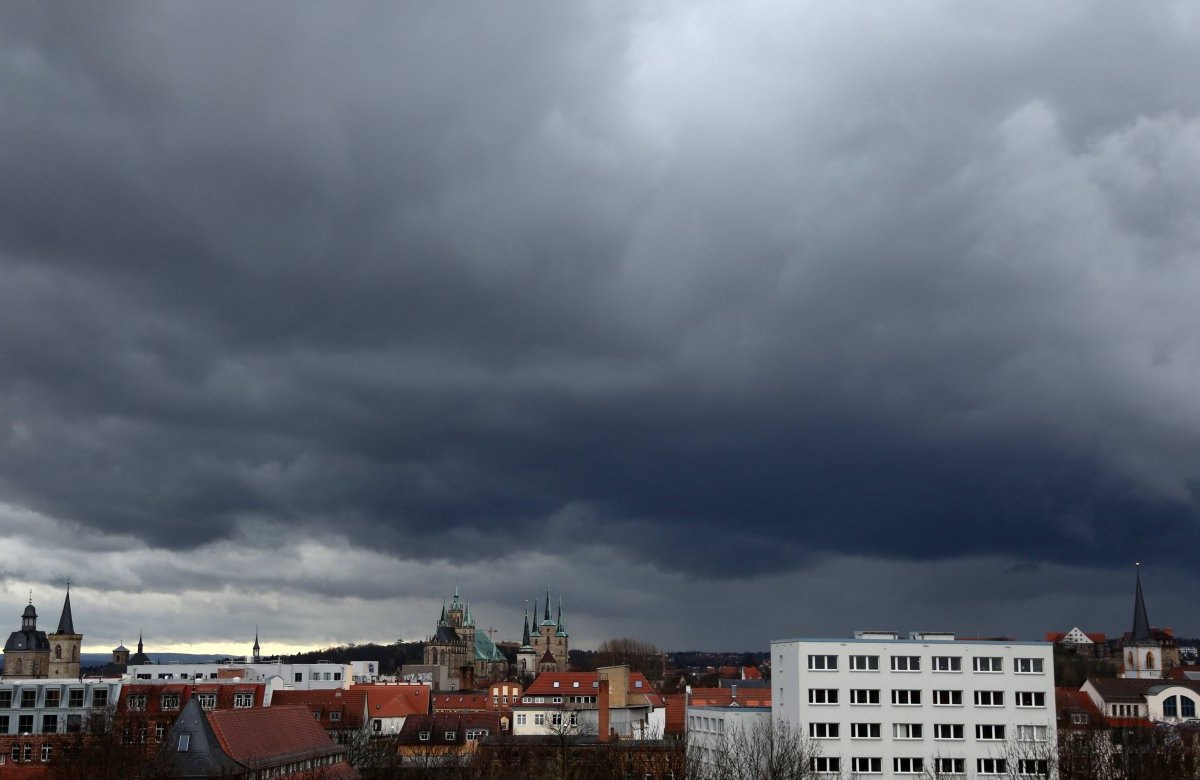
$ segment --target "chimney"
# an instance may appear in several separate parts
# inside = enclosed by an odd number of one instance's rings
[[[737,690],[738,686],[735,684],[731,686],[731,699],[735,704],[737,700]]]
[[[598,742],[604,743],[609,741],[610,718],[609,705],[609,681],[604,679],[599,680],[598,709]]]
[[[462,667],[460,677],[463,690],[475,690],[475,685],[474,674],[475,670],[473,664],[470,664]]]

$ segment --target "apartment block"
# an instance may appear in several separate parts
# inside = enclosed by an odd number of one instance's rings
[[[852,639],[813,638],[772,641],[772,722],[785,722],[805,737],[816,752],[813,769],[835,775],[907,778],[921,776],[978,778],[982,780],[1013,776],[1050,777],[1055,746],[1055,705],[1051,643],[1039,642],[957,640],[953,634],[913,632],[906,638],[895,632],[856,632]]]

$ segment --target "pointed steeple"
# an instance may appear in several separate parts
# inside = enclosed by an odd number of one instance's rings
[[[525,603],[525,610],[523,624],[522,647],[530,647],[529,607],[529,604],[527,600]]]
[[[443,602],[441,611],[441,615],[439,619],[439,626],[444,626],[446,623],[446,604],[444,600]]]
[[[542,619],[546,622],[551,621],[550,593],[550,590],[549,585],[547,586],[546,597],[544,619]]]
[[[473,626],[473,621],[470,610],[469,602],[465,602],[464,609],[463,626]]]
[[[1153,640],[1146,610],[1140,578],[1140,562],[1137,567],[1135,606],[1132,636],[1134,643]]]
[[[75,633],[73,625],[73,620],[69,594],[69,582],[68,580],[67,591],[61,616],[58,625],[57,634],[74,635]]]
[[[256,655],[258,654],[261,648],[260,647],[258,628],[256,625],[255,641],[252,648]]]
[[[137,652],[139,656],[143,654],[143,639],[142,632],[143,631],[139,630],[139,638],[137,648]]]

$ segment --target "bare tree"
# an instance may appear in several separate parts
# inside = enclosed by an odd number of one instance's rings
[[[723,733],[714,744],[703,745],[693,742],[689,744],[688,780],[811,780],[835,776],[839,773],[817,770],[817,761],[821,756],[820,747],[786,721],[774,722],[764,719],[750,726],[734,725]]]

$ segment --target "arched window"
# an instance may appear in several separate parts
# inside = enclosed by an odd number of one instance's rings
[[[56,644],[55,649],[55,660],[62,660],[62,648],[61,644]]]
[[[1129,651],[1127,657],[1127,665],[1130,670],[1135,669],[1135,660],[1133,651]]]
[[[1146,654],[1146,669],[1154,669],[1154,656],[1152,652],[1148,651]]]
[[[1173,696],[1165,699],[1163,703],[1163,713],[1164,717],[1173,718],[1178,717],[1178,697]]]
[[[72,650],[72,661],[79,661],[79,647],[75,646]]]
[[[1186,696],[1181,696],[1181,715],[1185,718],[1196,718],[1196,711],[1195,700]]]

